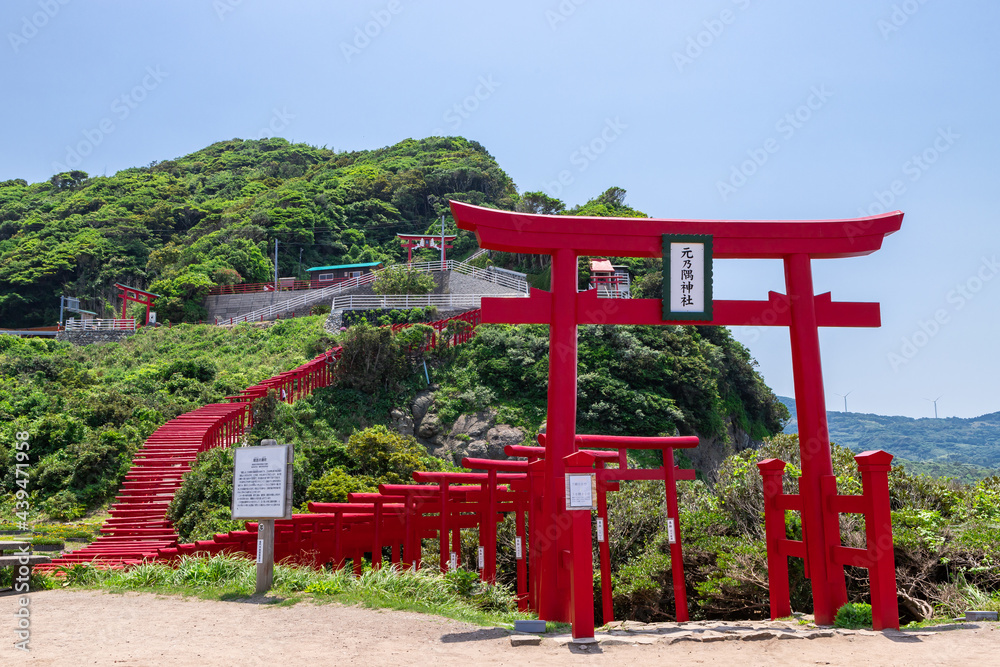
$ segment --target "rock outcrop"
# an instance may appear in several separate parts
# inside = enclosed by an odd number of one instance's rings
[[[508,445],[522,443],[526,437],[522,429],[506,424],[496,424],[496,410],[490,409],[461,415],[450,427],[442,423],[434,408],[434,392],[440,388],[432,384],[430,389],[418,393],[410,407],[410,412],[408,416],[395,409],[392,413],[394,428],[401,433],[413,435],[433,455],[459,465],[463,457],[502,459],[507,458],[503,448]]]

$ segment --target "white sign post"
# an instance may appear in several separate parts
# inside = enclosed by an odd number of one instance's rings
[[[260,594],[269,590],[273,583],[274,549],[274,519],[290,519],[292,510],[291,502],[293,449],[291,444],[278,445],[275,440],[261,440],[261,446],[241,447],[234,449],[234,477],[232,507],[232,519],[258,520],[257,569],[256,593]]]

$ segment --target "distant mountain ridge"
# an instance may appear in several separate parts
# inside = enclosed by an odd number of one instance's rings
[[[983,474],[1000,474],[995,470],[975,471],[969,468],[1000,469],[1000,412],[989,413],[975,418],[913,418],[901,416],[888,416],[865,413],[827,411],[831,441],[857,452],[881,448],[897,457],[914,463],[919,470],[929,472],[940,469],[940,464],[956,465],[979,476]],[[798,433],[794,398],[778,396],[779,400],[787,406],[792,417],[784,429],[784,433]],[[937,467],[918,464],[939,464]]]

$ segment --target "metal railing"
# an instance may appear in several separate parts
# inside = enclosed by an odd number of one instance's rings
[[[484,295],[454,294],[431,294],[429,295],[346,295],[334,298],[332,306],[333,310],[397,309],[408,309],[420,307],[435,306],[441,308],[480,308],[482,297],[519,298],[523,295],[516,294],[496,295],[492,294]]]
[[[373,283],[377,276],[377,271],[357,277],[351,278],[326,288],[306,291],[302,294],[281,302],[236,317],[221,320],[216,319],[216,324],[223,325],[268,320],[284,312],[326,301],[346,290]]]
[[[284,312],[295,310],[301,307],[320,303],[347,290],[373,283],[381,273],[391,267],[387,267],[358,277],[351,278],[326,288],[308,290],[302,294],[281,302],[232,318],[216,320],[216,324],[222,325],[269,320]],[[427,273],[444,270],[450,270],[514,290],[526,295],[530,292],[525,276],[515,272],[476,268],[466,263],[448,259],[443,265],[440,261],[393,266],[404,266]]]
[[[66,321],[64,331],[107,331],[111,330],[124,331],[135,331],[135,319],[101,319],[79,320],[75,318],[71,318]]]
[[[489,268],[481,269],[462,262],[455,262],[451,270],[481,280],[493,283],[503,287],[516,290],[524,294],[528,294],[530,289],[526,280],[526,275],[511,271]]]
[[[590,280],[589,289],[597,289],[599,298],[631,298],[631,282],[629,273],[617,273],[611,276],[592,276]]]

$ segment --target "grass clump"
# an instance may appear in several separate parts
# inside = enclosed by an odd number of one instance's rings
[[[855,629],[870,628],[872,625],[872,608],[870,604],[862,603],[849,603],[844,605],[837,611],[834,622],[834,626],[838,628]]]
[[[292,603],[307,599],[320,603],[333,602],[429,613],[483,625],[511,624],[514,620],[530,617],[516,611],[516,597],[507,586],[483,584],[475,572],[460,570],[442,574],[429,569],[414,572],[387,566],[377,570],[366,567],[362,575],[356,576],[348,569],[326,571],[300,566],[276,564],[273,587],[269,593],[280,603]],[[246,558],[229,555],[216,555],[209,557],[183,557],[176,567],[157,562],[144,563],[127,569],[106,570],[80,564],[60,569],[64,576],[61,586],[98,588],[115,592],[136,591],[191,595],[206,599],[233,600],[250,597],[255,593],[256,565]]]

